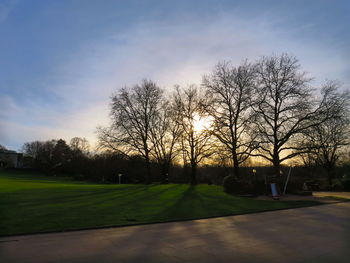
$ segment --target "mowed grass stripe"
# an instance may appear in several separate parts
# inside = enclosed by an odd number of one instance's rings
[[[118,185],[96,184],[72,181],[68,178],[56,178],[37,175],[0,171],[0,235],[28,234],[29,233],[46,232],[99,227],[115,225],[129,225],[136,224],[200,218],[288,208],[319,204],[314,201],[277,201],[255,200],[237,197],[224,193],[221,186],[209,185],[198,185],[194,187],[182,184],[150,185]]]

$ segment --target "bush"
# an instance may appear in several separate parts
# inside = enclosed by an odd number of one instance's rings
[[[334,180],[334,181],[331,186],[332,191],[340,191],[344,190],[344,182],[342,182],[339,180]]]
[[[302,187],[302,183],[294,181],[290,181],[289,183],[288,181],[288,184],[286,188],[286,193],[289,194],[295,194],[301,191]],[[285,190],[284,189],[284,183],[283,185],[283,189],[281,191]]]
[[[239,180],[237,180],[234,176],[230,175],[225,177],[224,176],[223,183],[224,191],[227,193],[233,194],[254,195],[264,194],[266,191],[266,187],[264,181],[258,181],[258,180],[254,182]]]
[[[253,193],[257,195],[264,194],[266,193],[266,186],[264,181],[255,181],[253,185]]]
[[[226,193],[230,193],[230,194],[234,193],[238,193],[240,191],[240,187],[239,184],[235,178],[231,175],[227,176],[223,179],[223,184],[224,190]]]
[[[350,191],[350,176],[348,175],[344,175],[342,182],[343,186],[343,189],[346,191]]]

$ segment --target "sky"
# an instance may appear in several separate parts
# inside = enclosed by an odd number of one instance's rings
[[[295,0],[217,1],[145,0],[141,1],[77,0],[0,0],[0,144],[12,150],[20,150],[23,143],[36,140],[63,139],[68,141],[73,137],[86,137],[93,145],[96,141],[96,127],[109,125],[109,105],[111,95],[120,88],[137,84],[143,79],[151,79],[164,89],[171,90],[174,85],[200,84],[203,75],[208,74],[219,61],[231,61],[235,66],[247,59],[253,62],[261,57],[286,52],[297,57],[302,67],[313,79],[312,85],[319,87],[327,80],[338,80],[344,89],[350,89],[350,0]]]

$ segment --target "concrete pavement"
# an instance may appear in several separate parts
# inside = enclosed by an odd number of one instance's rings
[[[235,216],[170,223],[71,232],[8,237],[0,238],[0,262],[10,263],[15,262],[28,263],[55,262],[139,262],[143,263],[152,262],[218,262],[269,262],[349,262],[350,254],[350,202],[302,208]]]
[[[344,198],[350,199],[350,192],[324,192],[318,191],[320,192],[313,192],[313,196],[318,197],[331,197],[329,196]]]

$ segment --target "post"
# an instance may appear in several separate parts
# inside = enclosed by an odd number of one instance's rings
[[[283,195],[285,195],[286,191],[287,184],[288,184],[291,172],[292,166],[291,166],[288,173],[286,181],[284,188]]]
[[[121,180],[122,174],[120,173],[118,174],[119,180],[119,184],[121,184]]]

